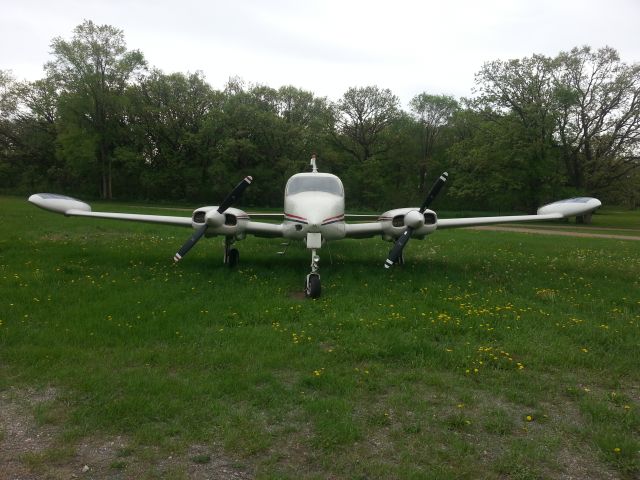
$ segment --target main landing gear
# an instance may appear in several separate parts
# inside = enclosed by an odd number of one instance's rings
[[[231,268],[235,267],[239,262],[239,252],[236,248],[232,248],[232,245],[234,242],[233,238],[227,237],[225,239],[224,260],[224,264]]]
[[[319,298],[321,294],[321,287],[320,276],[318,272],[320,266],[318,265],[320,258],[316,253],[316,249],[312,249],[311,269],[311,273],[307,275],[305,285],[305,295],[310,298]]]

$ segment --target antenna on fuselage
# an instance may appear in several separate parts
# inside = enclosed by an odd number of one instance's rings
[[[318,173],[318,171],[316,161],[316,154],[314,153],[311,158],[310,163],[310,164],[312,168],[312,173]]]

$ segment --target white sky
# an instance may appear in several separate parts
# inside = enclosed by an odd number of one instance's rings
[[[73,28],[87,19],[123,29],[129,49],[141,49],[149,64],[169,73],[202,70],[213,88],[222,89],[229,77],[236,75],[251,83],[260,83],[276,88],[285,85],[293,85],[337,101],[349,87],[373,85],[391,89],[405,105],[417,93],[448,94],[458,97],[471,95],[475,74],[485,62],[498,59],[520,58],[538,53],[554,56],[561,51],[585,44],[597,48],[607,45],[616,48],[626,63],[640,62],[640,0],[365,0],[172,0],[0,0],[0,69],[11,70],[18,79],[34,80],[43,77],[42,65],[51,58],[49,45],[55,36],[71,39]]]

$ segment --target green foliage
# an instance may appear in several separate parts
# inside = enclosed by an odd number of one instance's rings
[[[513,208],[535,211],[538,206],[553,197],[562,183],[562,177],[557,174],[558,155],[554,140],[553,93],[550,82],[552,73],[550,60],[545,57],[535,55],[531,58],[506,62],[496,61],[485,64],[476,79],[481,88],[480,95],[474,100],[473,107],[477,114],[463,119],[477,122],[472,135],[453,146],[456,166],[456,174],[462,177],[456,184],[458,194],[481,202],[496,201]]]
[[[612,184],[626,178],[632,171],[637,171],[640,159],[638,133],[640,129],[640,64],[628,65],[621,61],[617,51],[610,47],[593,50],[587,46],[560,53],[554,60],[554,75],[553,86],[557,92],[557,135],[562,148],[563,160],[573,186],[600,193],[609,189]]]
[[[459,104],[453,97],[442,95],[431,95],[424,92],[412,98],[410,104],[411,110],[417,119],[421,127],[421,158],[418,169],[419,183],[418,192],[425,192],[427,171],[431,164],[443,132],[450,122],[451,118],[459,109]]]
[[[451,194],[479,206],[501,205],[503,209],[535,211],[538,206],[555,198],[559,198],[562,177],[554,169],[558,154],[551,144],[543,145],[529,136],[530,131],[526,129],[515,115],[500,116],[498,121],[486,118],[480,114],[466,113],[464,118],[455,121],[475,122],[474,132],[471,137],[462,139],[450,148],[453,177]]]
[[[366,162],[372,157],[388,151],[389,145],[382,141],[384,131],[397,117],[399,113],[399,99],[388,89],[379,89],[376,85],[360,88],[350,88],[335,106],[336,122],[335,140],[339,146],[351,155],[362,167],[366,167]]]
[[[640,67],[623,63],[614,49],[581,47],[549,58],[543,55],[487,62],[476,75],[477,94],[472,100],[421,92],[410,101],[408,113],[401,109],[398,98],[389,90],[373,86],[349,88],[335,103],[293,86],[276,89],[231,78],[223,91],[213,90],[201,73],[165,73],[153,68],[148,72],[142,52],[127,49],[121,29],[86,21],[74,29],[72,39],[54,38],[45,78],[31,83],[16,82],[10,72],[0,71],[0,189],[16,193],[50,190],[79,196],[179,200],[216,204],[243,175],[253,175],[256,181],[245,197],[250,205],[281,206],[283,186],[289,176],[307,168],[309,157],[316,152],[322,170],[342,176],[351,208],[384,209],[394,206],[418,205],[432,181],[444,170],[450,172],[450,195],[438,200],[438,207],[533,211],[542,203],[567,196],[598,195],[603,201],[638,206],[637,183],[640,118]]]
[[[100,181],[100,194],[102,198],[112,198],[112,181],[113,153],[121,140],[120,136],[125,119],[123,113],[123,95],[130,78],[146,65],[143,55],[138,51],[127,51],[123,32],[108,25],[97,26],[89,19],[74,29],[74,35],[70,42],[59,37],[52,41],[53,60],[46,65],[49,76],[55,79],[63,93],[61,99],[63,106],[60,111],[62,122],[61,131],[71,131],[70,135],[65,139],[75,138],[78,131],[85,132],[95,143],[92,156],[87,156],[88,150],[86,144],[81,147],[81,154],[77,153],[72,141],[66,143],[66,148],[61,149],[60,156],[75,165],[80,157],[85,163],[97,163],[99,176],[94,174],[89,177]]]

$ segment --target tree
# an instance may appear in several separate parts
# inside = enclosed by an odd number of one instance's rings
[[[10,148],[14,140],[12,123],[18,113],[19,97],[17,93],[17,84],[10,71],[0,70],[0,147],[4,155],[7,155]]]
[[[625,178],[640,167],[640,64],[630,66],[621,62],[617,51],[608,47],[593,51],[587,46],[560,53],[555,60],[554,80],[559,106],[557,125],[558,138],[562,147],[563,157],[571,184],[579,190],[603,191],[612,183]]]
[[[147,196],[164,196],[170,198],[201,198],[211,194],[209,177],[215,149],[220,141],[219,122],[215,121],[221,110],[222,96],[220,92],[215,92],[205,80],[201,73],[184,74],[180,73],[165,74],[158,70],[153,70],[148,76],[129,89],[130,105],[127,111],[128,124],[131,134],[131,143],[137,146],[131,169],[139,169],[142,176],[142,188]],[[120,149],[119,154],[122,158],[129,158],[129,152]]]
[[[123,122],[123,94],[132,76],[145,66],[143,54],[136,50],[128,51],[122,31],[108,25],[97,25],[87,20],[75,28],[72,40],[68,41],[58,37],[54,38],[51,45],[55,59],[45,65],[50,76],[58,81],[62,91],[61,101],[63,105],[61,112],[65,117],[65,126],[69,127],[70,135],[66,139],[79,139],[75,132],[80,135],[85,134],[85,140],[90,139],[94,143],[93,154],[84,148],[80,159],[87,160],[86,155],[90,155],[97,164],[100,174],[100,193],[102,198],[112,198],[112,173],[113,153],[118,143],[117,138],[118,131]],[[63,154],[74,156],[74,142],[69,140],[62,150]]]
[[[49,77],[33,82],[17,82],[4,72],[0,72],[0,185],[13,187],[16,191],[20,191],[47,186],[49,182],[54,183],[61,177],[55,168],[55,149],[57,109],[56,110],[57,94],[55,86]]]
[[[410,103],[410,107],[420,124],[422,132],[422,158],[419,163],[418,174],[419,179],[418,188],[419,192],[424,192],[425,188],[427,169],[433,157],[437,140],[443,129],[448,123],[453,114],[459,109],[459,104],[453,97],[444,95],[430,95],[426,93],[421,93],[413,98]]]
[[[16,142],[15,120],[18,109],[18,97],[16,93],[16,83],[10,71],[0,70],[0,186],[7,187],[15,184],[16,169],[12,165],[12,157],[15,150]]]
[[[388,89],[380,89],[374,85],[362,88],[350,88],[336,105],[336,131],[335,139],[340,147],[349,153],[361,163],[365,163],[372,157],[388,150],[389,145],[381,140],[383,131],[397,118],[399,111],[399,99]]]
[[[31,188],[45,187],[49,184],[66,187],[67,172],[56,162],[55,148],[57,136],[57,125],[58,117],[57,104],[59,97],[55,81],[49,77],[44,78],[30,83],[22,83],[19,88],[20,103],[22,107],[16,123],[20,130],[20,154],[23,171],[23,179]]]
[[[328,155],[328,140],[333,127],[333,117],[330,104],[325,97],[316,97],[313,93],[291,86],[284,86],[278,89],[276,110],[278,115],[284,122],[289,142],[283,159],[288,163],[287,170],[287,176],[300,171],[301,166],[306,166],[311,155],[317,152],[323,159],[323,168],[329,168],[331,161]]]
[[[515,113],[504,113],[497,122],[494,118],[488,118],[483,111],[466,110],[457,114],[454,120],[456,129],[464,133],[448,151],[451,161],[452,180],[449,192],[452,197],[461,199],[466,204],[473,203],[475,207],[484,209],[515,210],[525,209],[531,213],[544,201],[558,196],[551,188],[559,184],[556,171],[537,167],[540,163],[531,161],[537,157],[537,144],[531,141],[529,133]],[[548,153],[549,163],[554,163],[553,150]]]
[[[556,190],[561,180],[557,174],[557,151],[554,138],[557,109],[555,91],[551,81],[553,70],[553,62],[547,57],[540,55],[534,55],[528,58],[505,61],[496,60],[485,64],[476,76],[476,82],[479,87],[479,95],[473,102],[474,108],[490,121],[500,125],[494,130],[509,139],[508,145],[501,141],[502,159],[509,162],[500,164],[500,168],[517,170],[517,184],[511,186],[524,194],[519,201],[527,200],[525,206],[528,211],[533,211]]]
[[[317,152],[325,159],[322,150],[326,148],[328,133],[331,129],[331,110],[325,98],[315,97],[312,93],[289,86],[274,89],[263,85],[245,85],[238,77],[230,80],[224,92],[223,115],[221,120],[223,125],[222,139],[216,155],[216,169],[218,178],[235,178],[240,172],[253,175],[257,180],[242,198],[248,203],[254,202],[275,204],[282,202],[282,188],[288,177],[306,167],[312,153]]]

